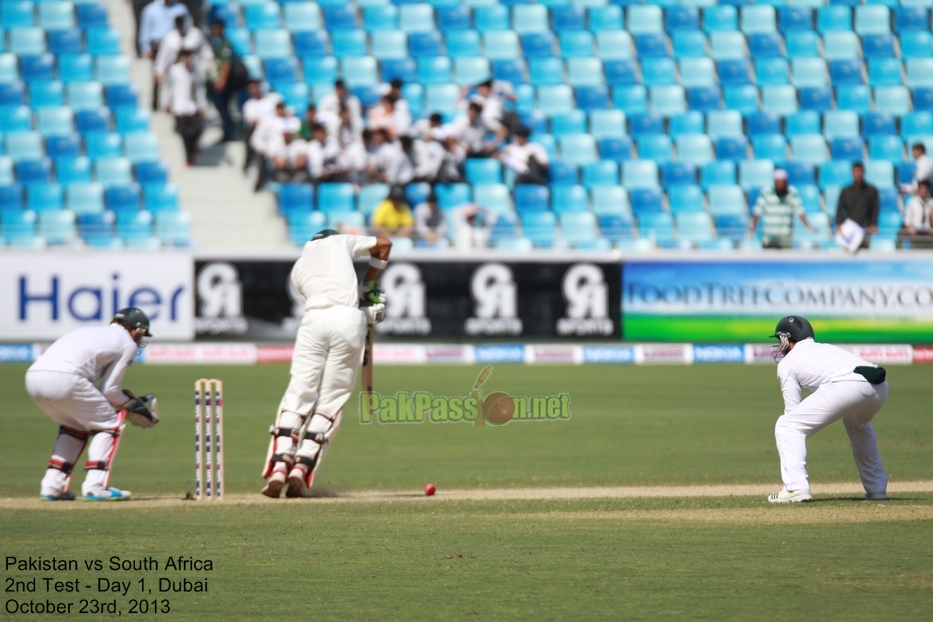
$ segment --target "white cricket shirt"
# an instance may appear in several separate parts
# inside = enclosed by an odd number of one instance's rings
[[[303,249],[301,258],[295,263],[291,273],[291,282],[305,302],[305,310],[325,309],[335,306],[358,307],[359,301],[357,276],[353,264],[353,258],[369,256],[369,251],[377,244],[377,238],[369,236],[343,235],[333,235],[323,239],[306,243]]]
[[[28,371],[47,371],[76,374],[94,383],[100,381],[99,389],[108,401],[116,407],[124,403],[130,398],[123,393],[120,387],[125,372],[136,356],[137,346],[127,330],[119,325],[101,326],[79,328],[64,335],[57,340],[34,362]]]
[[[785,413],[801,402],[801,388],[814,391],[824,384],[843,381],[854,381],[867,382],[866,378],[853,372],[855,367],[864,366],[877,367],[875,365],[846,350],[833,345],[816,342],[812,339],[806,339],[797,343],[794,347],[778,364],[777,372],[785,402]]]

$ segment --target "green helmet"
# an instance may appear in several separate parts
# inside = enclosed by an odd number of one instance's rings
[[[133,328],[138,328],[142,330],[144,336],[152,337],[150,330],[150,321],[146,313],[140,309],[135,307],[128,307],[120,310],[115,314],[112,321],[118,321],[127,325]]]
[[[316,241],[334,235],[339,235],[340,233],[339,231],[332,229],[323,229],[313,236],[312,241]]]
[[[815,334],[811,325],[807,319],[800,316],[786,316],[779,321],[772,336],[771,337],[780,339],[780,344],[772,346],[772,354],[776,361],[789,352],[791,343],[796,343],[808,338],[815,338]]]

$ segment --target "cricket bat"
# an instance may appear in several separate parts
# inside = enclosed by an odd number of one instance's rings
[[[364,350],[362,368],[362,390],[365,392],[373,392],[373,354],[374,332],[374,326],[370,325],[367,331]]]
[[[483,411],[483,393],[480,389],[483,384],[485,383],[492,371],[493,365],[487,365],[480,373],[477,378],[472,389],[471,396],[476,399],[478,403],[479,411],[477,418],[474,423],[475,426],[485,426],[485,419]]]

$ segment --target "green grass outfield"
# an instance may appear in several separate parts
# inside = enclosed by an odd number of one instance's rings
[[[167,598],[172,611],[157,618],[182,620],[257,619],[416,620],[489,619],[736,620],[929,620],[933,605],[933,494],[901,492],[885,503],[866,504],[854,494],[819,494],[820,484],[858,481],[844,429],[837,423],[810,440],[809,468],[818,503],[773,507],[757,496],[496,500],[443,499],[445,490],[620,486],[770,485],[781,488],[772,427],[782,408],[773,366],[496,366],[484,390],[529,396],[571,393],[571,420],[478,427],[464,423],[360,424],[354,399],[315,486],[338,498],[266,502],[257,495],[270,424],[287,381],[287,366],[225,367],[132,367],[124,384],[136,392],[156,391],[163,421],[151,431],[128,427],[116,460],[113,483],[149,500],[102,506],[77,502],[42,505],[34,501],[56,428],[30,401],[23,390],[23,366],[0,366],[0,550],[3,556],[103,560],[102,571],[49,572],[3,568],[3,582],[40,579],[36,593],[3,593],[3,600],[79,603],[83,597],[114,601],[126,616],[143,578],[160,608]],[[889,403],[875,421],[883,457],[893,482],[928,481],[931,477],[933,424],[929,408],[929,368],[891,367]],[[177,501],[193,488],[193,380],[204,375],[225,380],[227,500],[221,504]],[[376,392],[429,391],[437,395],[468,395],[480,366],[376,367]],[[158,593],[158,578],[207,582],[208,593]],[[108,571],[109,558],[156,558],[160,570]],[[164,569],[167,556],[213,560],[211,572]],[[82,593],[47,593],[41,580],[48,575],[62,581],[78,578]],[[97,594],[98,578],[131,582],[127,595]],[[389,500],[362,496],[363,491],[411,492]],[[426,482],[436,482],[440,495],[431,499],[418,495]],[[8,615],[6,619],[47,619],[52,616]]]

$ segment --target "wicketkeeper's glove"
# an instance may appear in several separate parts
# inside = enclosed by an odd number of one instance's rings
[[[369,326],[382,322],[385,318],[385,303],[379,303],[373,305],[362,307],[362,310],[366,317],[367,323]]]
[[[134,425],[145,428],[150,428],[156,425],[159,421],[157,406],[157,401],[154,394],[150,393],[140,398],[136,398],[132,400],[125,406],[126,413],[126,418]]]
[[[365,281],[358,289],[360,299],[363,306],[367,307],[381,303],[385,303],[386,299],[385,295],[382,289],[377,287],[375,279],[369,281]]]

